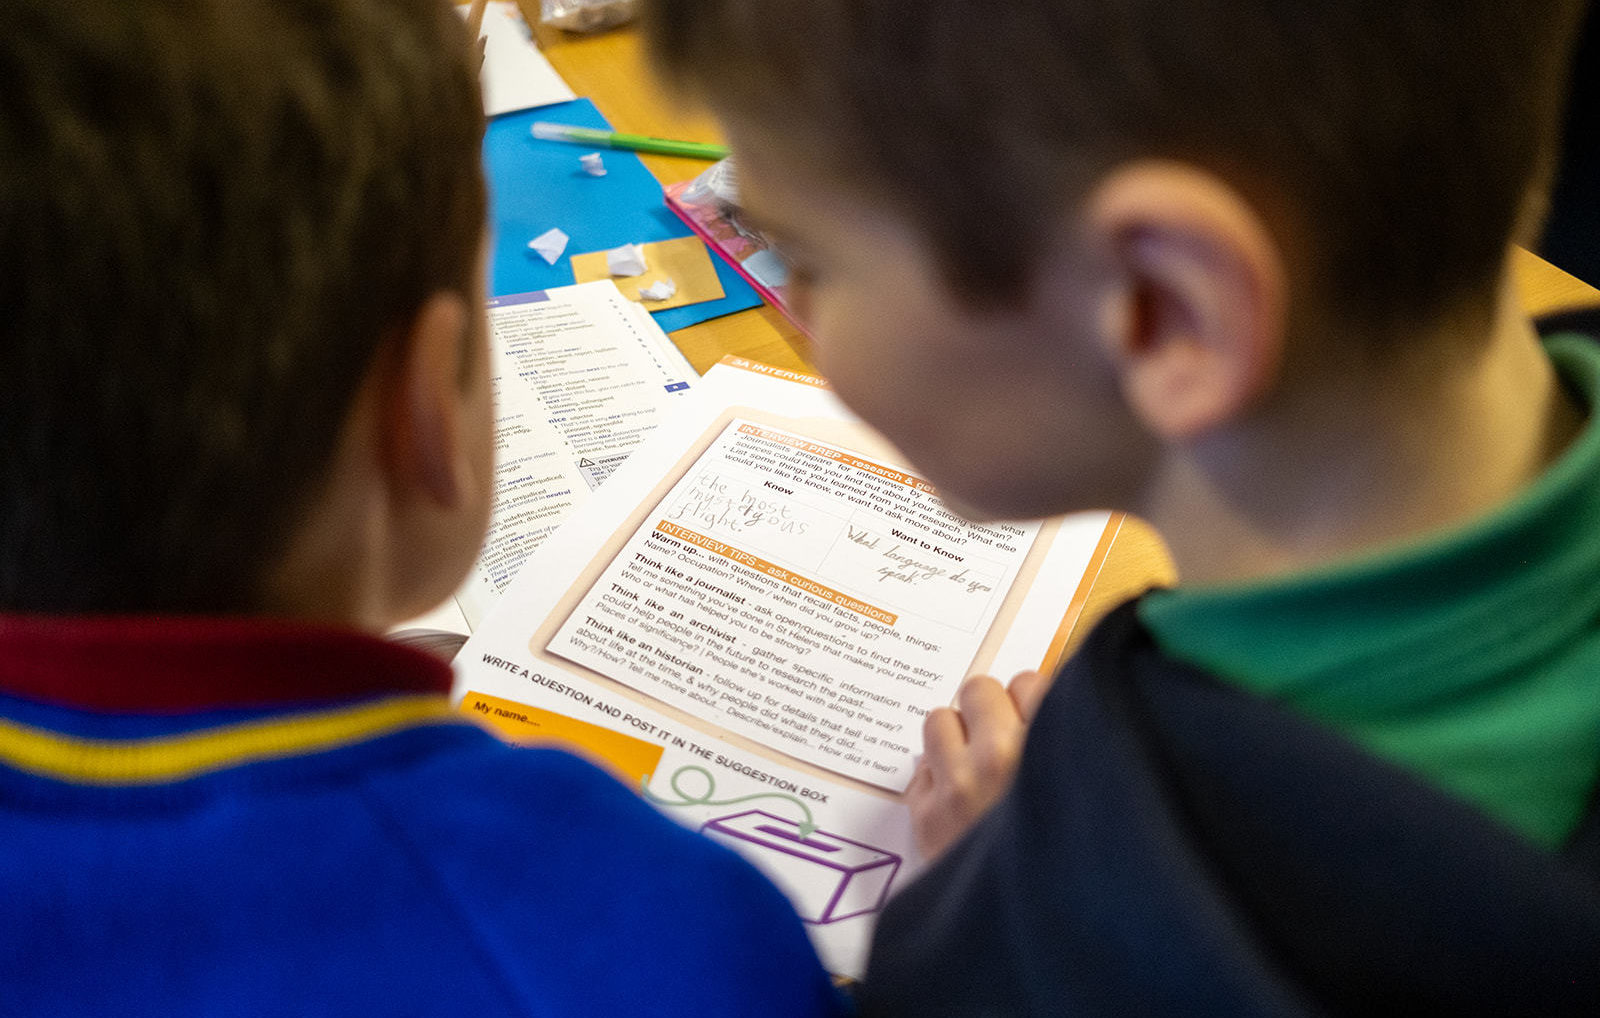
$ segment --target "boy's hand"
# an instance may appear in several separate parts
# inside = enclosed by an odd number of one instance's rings
[[[905,794],[918,845],[925,858],[932,861],[972,825],[1004,792],[1017,768],[1027,727],[1049,687],[1050,680],[1036,671],[1017,673],[1008,690],[990,676],[976,676],[966,681],[957,694],[957,708],[941,707],[930,712],[924,723],[924,751]]]

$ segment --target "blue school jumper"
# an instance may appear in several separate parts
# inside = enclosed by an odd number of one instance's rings
[[[0,618],[0,1015],[831,1015],[840,1003],[785,898],[738,857],[661,817],[610,776],[564,753],[508,747],[448,710],[449,669],[424,655],[353,633],[249,620]]]

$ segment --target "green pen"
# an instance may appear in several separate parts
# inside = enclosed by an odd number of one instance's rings
[[[531,125],[531,136],[540,139],[567,142],[586,146],[638,151],[683,157],[715,160],[724,158],[730,153],[725,145],[667,139],[547,122],[536,122]]]

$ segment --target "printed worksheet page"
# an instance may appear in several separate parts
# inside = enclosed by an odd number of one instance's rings
[[[470,631],[514,578],[524,561],[629,455],[689,389],[697,374],[645,309],[624,297],[609,280],[490,299],[488,306],[494,368],[496,466],[494,509],[485,545],[471,575],[450,604],[406,626],[445,628]]]
[[[1042,522],[971,523],[950,512],[902,456],[844,409],[821,379],[732,358],[712,369],[600,491],[535,554],[456,659],[459,708],[516,741],[560,744],[593,758],[673,817],[746,855],[790,895],[832,972],[860,976],[874,918],[888,897],[920,868],[901,794],[911,777],[927,712],[952,700],[965,677],[1053,665],[1074,625],[1085,592],[1119,519],[1099,513]]]
[[[1037,532],[1038,524],[983,526],[968,523],[942,509],[928,484],[837,446],[736,418],[728,423],[607,566],[547,649],[647,694],[816,764],[898,792],[907,784],[922,716],[951,700]]]

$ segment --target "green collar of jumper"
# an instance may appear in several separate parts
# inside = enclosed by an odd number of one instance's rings
[[[1165,652],[1331,727],[1381,758],[1419,775],[1548,848],[1561,845],[1583,816],[1600,770],[1600,417],[1600,345],[1570,333],[1549,339],[1546,347],[1562,378],[1590,413],[1590,421],[1574,443],[1533,486],[1484,518],[1426,540],[1328,567],[1262,583],[1177,589],[1152,593],[1140,603],[1140,617]]]

